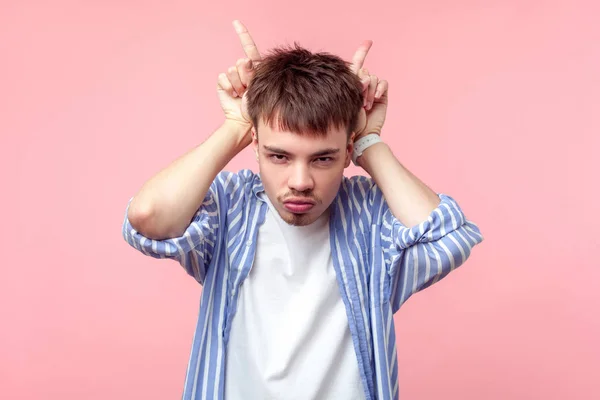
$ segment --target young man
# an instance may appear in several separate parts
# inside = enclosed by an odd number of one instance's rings
[[[413,294],[437,281],[464,262],[482,238],[477,227],[467,219],[451,197],[436,194],[401,165],[380,137],[387,109],[387,83],[361,68],[372,42],[363,43],[350,66],[335,55],[315,54],[301,48],[278,49],[262,60],[246,28],[238,20],[234,24],[247,56],[218,77],[218,93],[226,122],[204,142],[149,180],[130,202],[122,231],[127,242],[148,256],[176,259],[203,287],[200,311],[185,383],[183,399],[392,399],[398,396],[397,363],[393,314]],[[238,152],[251,144],[255,147],[260,174],[245,170],[235,173],[221,171]],[[342,173],[352,160],[371,176],[346,178]]]

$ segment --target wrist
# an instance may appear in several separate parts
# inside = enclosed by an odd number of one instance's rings
[[[373,170],[377,167],[376,164],[382,160],[387,158],[389,153],[393,155],[391,149],[385,142],[380,142],[366,149],[361,156],[357,160],[357,165],[367,172],[369,175],[373,176]]]
[[[244,148],[250,144],[252,140],[251,132],[252,124],[244,122],[226,119],[222,125],[221,130],[225,135],[234,140],[237,146],[240,150]]]
[[[352,160],[354,164],[358,166],[358,161],[362,156],[363,153],[369,148],[377,144],[382,142],[382,141],[378,133],[371,133],[364,135],[362,135],[355,140],[353,145],[353,149]]]
[[[381,136],[381,132],[374,130],[372,131],[368,131],[362,132],[358,134],[354,137],[354,143],[355,143],[366,136],[370,134],[374,134],[378,136]]]

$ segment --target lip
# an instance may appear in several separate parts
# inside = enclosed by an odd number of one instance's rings
[[[307,199],[294,198],[286,200],[283,204],[285,208],[289,211],[293,213],[305,213],[311,210],[315,205],[314,201]]]

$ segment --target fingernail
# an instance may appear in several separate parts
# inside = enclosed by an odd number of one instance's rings
[[[370,110],[372,108],[372,104],[374,103],[370,102],[369,102],[367,106],[367,110]]]
[[[377,98],[379,98],[381,96],[381,92],[380,91],[376,91],[375,96]]]

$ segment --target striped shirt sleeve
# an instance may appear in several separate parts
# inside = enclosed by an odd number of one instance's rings
[[[382,243],[388,243],[389,247],[386,253],[386,262],[391,280],[390,287],[391,304],[394,312],[413,294],[433,284],[464,263],[470,255],[472,247],[482,242],[483,238],[477,225],[467,219],[458,204],[449,196],[440,193],[440,204],[424,222],[411,228],[406,227],[397,219],[393,215],[389,208],[384,212],[382,231]]]
[[[168,259],[173,259],[179,262],[190,276],[194,277],[202,285],[207,271],[210,265],[216,244],[222,234],[219,227],[220,214],[227,212],[227,208],[234,198],[239,196],[239,175],[229,172],[221,172],[212,183],[202,204],[193,217],[190,224],[181,236],[163,240],[154,240],[146,237],[134,229],[128,219],[126,210],[122,231],[123,236],[127,243],[142,253],[155,258]],[[130,199],[127,209],[131,203]]]

